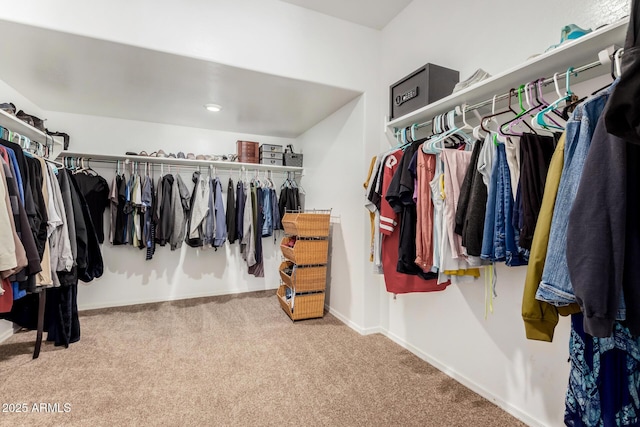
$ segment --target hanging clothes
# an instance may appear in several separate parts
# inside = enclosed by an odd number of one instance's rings
[[[470,265],[477,266],[481,264],[480,258],[484,223],[485,219],[487,199],[487,186],[484,184],[482,175],[478,169],[478,165],[480,160],[480,155],[483,150],[485,142],[484,140],[479,140],[474,143],[470,162],[460,190],[460,195],[456,211],[456,217],[455,232],[461,236],[461,242],[466,251],[467,258]]]
[[[417,207],[413,199],[414,187],[414,180],[409,170],[409,165],[417,151],[421,146],[423,141],[416,141],[406,148],[399,160],[399,164],[395,170],[385,194],[385,198],[388,204],[399,218],[398,222],[400,226],[397,252],[398,258],[396,269],[398,273],[417,275],[426,280],[436,279],[436,274],[429,271],[425,272],[415,263],[416,257],[416,241]]]
[[[278,206],[279,204],[280,217],[283,218],[286,211],[296,211],[301,209],[300,193],[298,188],[292,180],[288,180],[282,185],[281,189]]]
[[[5,177],[5,169],[9,168],[3,158],[1,162],[4,167],[0,171],[0,279],[2,279],[0,287],[0,313],[10,312],[13,305],[13,291],[11,283],[8,278],[13,274],[20,272],[27,264],[26,254],[23,246],[20,250],[20,240],[16,241],[17,235],[13,221],[13,214]]]
[[[273,213],[271,209],[272,205],[271,200],[271,190],[267,187],[262,187],[262,201],[263,213],[262,211],[263,224],[261,230],[261,237],[269,237],[273,235],[274,228],[273,217]]]
[[[110,195],[108,183],[103,177],[97,174],[93,175],[88,173],[81,172],[74,175],[81,193],[87,202],[89,207],[90,214],[94,225],[99,243],[104,243],[104,210],[111,204],[113,195]]]
[[[222,195],[222,189],[220,180],[216,177],[213,182],[214,196],[215,226],[214,234],[212,243],[215,248],[223,246],[227,238],[227,230],[226,217]]]
[[[76,231],[83,228],[82,239],[83,249],[85,253],[82,257],[86,259],[81,266],[78,261],[78,279],[86,283],[88,283],[97,278],[101,277],[104,271],[104,266],[101,252],[96,232],[91,217],[87,203],[80,191],[74,176],[70,172],[66,171],[70,179],[72,194],[72,200],[74,200],[74,216],[76,223]],[[79,256],[80,258],[80,239],[78,244]],[[76,206],[80,207],[77,210]]]
[[[439,285],[435,277],[428,280],[423,279],[424,273],[414,264],[415,268],[420,271],[421,275],[415,274],[408,274],[398,271],[398,266],[401,265],[399,253],[402,223],[405,218],[396,212],[388,200],[388,190],[398,169],[403,155],[402,151],[398,150],[388,155],[385,162],[381,188],[382,188],[382,195],[380,215],[381,223],[380,227],[384,237],[382,243],[382,259],[385,282],[387,291],[391,293],[430,292],[444,290],[449,282]],[[399,195],[393,194],[391,199],[399,200]],[[412,235],[410,244],[415,245],[415,240]],[[415,247],[413,254],[415,260]],[[410,217],[410,213],[405,217]]]
[[[239,241],[241,245],[244,237],[244,212],[246,201],[246,192],[244,184],[242,181],[238,181],[236,189],[236,195],[235,199],[236,203],[236,209],[235,226],[236,230],[235,235]]]
[[[250,194],[252,212],[251,216],[252,224],[251,230],[253,245],[254,263],[248,267],[248,273],[257,277],[264,277],[264,268],[262,254],[262,242],[261,233],[263,222],[263,202],[262,189],[253,183],[252,182],[250,188],[251,196]]]
[[[491,178],[489,189],[481,258],[492,261],[505,261],[507,265],[512,266],[526,265],[528,254],[517,246],[518,237],[518,230],[513,226],[512,219],[514,201],[512,195],[510,173],[504,144],[499,143],[493,146],[496,153],[493,160]]]
[[[159,235],[161,236],[159,243],[162,247],[171,241],[174,221],[174,211],[172,207],[172,202],[173,186],[175,179],[173,175],[167,173],[162,180],[162,200],[160,208],[160,231]]]
[[[584,165],[584,172],[581,176],[574,203],[568,216],[566,258],[571,287],[576,299],[584,313],[584,328],[587,333],[599,338],[609,337],[613,331],[615,321],[626,319],[625,324],[634,336],[640,335],[640,277],[635,269],[640,248],[638,241],[640,230],[636,223],[640,214],[640,207],[637,200],[640,184],[637,165],[640,160],[640,147],[608,134],[603,115],[597,124]]]
[[[532,241],[523,294],[522,313],[527,339],[552,342],[554,331],[559,319],[559,315],[565,316],[580,312],[580,307],[576,303],[563,307],[557,307],[546,302],[536,300],[535,296],[541,279],[549,241],[549,235],[555,203],[564,162],[565,134],[563,133],[559,140],[549,165],[548,172],[545,178],[545,187]]]
[[[279,230],[283,230],[282,220],[279,209],[278,204],[278,198],[275,189],[271,187],[270,189],[269,187],[271,205],[270,207],[271,211],[273,226],[273,231]]]
[[[180,175],[176,174],[173,181],[172,198],[171,202],[172,216],[173,221],[172,225],[171,236],[169,240],[171,250],[175,250],[180,248],[185,237],[187,220],[191,207],[190,205],[191,193],[183,181]]]
[[[574,111],[566,126],[566,137],[564,165],[560,182],[550,231],[549,244],[542,277],[536,295],[536,299],[547,302],[557,306],[563,306],[576,302],[568,271],[566,254],[569,214],[575,198],[585,162],[595,128],[615,83],[611,87],[601,92],[579,105]],[[619,312],[619,317],[623,317],[623,312]]]
[[[640,48],[640,0],[631,0],[630,18],[627,29],[627,33],[624,48],[624,54],[621,59],[622,74],[616,88],[612,91],[610,100],[604,112],[605,118],[605,126],[608,132],[632,144],[640,144],[640,106],[638,102],[640,91]]]
[[[158,210],[157,211],[158,198],[153,178],[147,176],[147,182],[148,190],[147,196],[147,200],[150,200],[150,204],[145,214],[145,226],[147,231],[145,232],[146,248],[146,253],[145,260],[151,260],[155,254],[156,244],[156,231],[159,221],[157,214]]]
[[[411,162],[414,166],[412,175],[414,176],[416,185],[413,199],[416,204],[417,223],[416,226],[416,253],[415,264],[421,268],[424,273],[433,272],[433,250],[434,246],[433,237],[434,206],[430,194],[430,183],[433,179],[435,175],[436,163],[436,156],[433,154],[426,154],[421,150],[417,150],[415,156],[415,163]],[[374,240],[373,231],[372,232],[372,244]],[[375,215],[372,223],[372,227],[375,222]]]
[[[256,264],[255,241],[255,236],[253,224],[254,224],[253,217],[255,197],[252,197],[252,189],[250,185],[245,188],[245,194],[243,198],[245,201],[243,212],[243,237],[241,243],[241,251],[243,255],[243,259],[247,262],[248,267],[251,267]]]
[[[466,261],[465,252],[462,243],[462,239],[460,235],[455,233],[456,223],[456,211],[461,192],[463,182],[471,161],[472,153],[468,151],[455,150],[451,149],[443,149],[439,155],[444,165],[444,187],[445,193],[444,216],[444,225],[451,250],[451,255],[453,259],[458,259]]]
[[[73,206],[71,185],[68,174],[62,170],[58,170],[57,179],[60,187],[63,205],[64,207],[67,227],[70,242],[73,261],[71,270],[67,271],[58,269],[56,274],[60,282],[61,286],[69,286],[77,284],[77,273],[78,243],[78,238],[76,230],[76,223],[75,214]]]
[[[228,233],[228,239],[230,244],[234,244],[238,237],[237,235],[236,222],[236,212],[235,189],[233,181],[230,177],[229,179],[227,189],[226,212],[226,225]]]
[[[208,204],[210,191],[208,180],[197,171],[193,175],[192,179],[194,183],[194,187],[192,195],[191,209],[188,230],[188,237],[187,244],[192,247],[202,247],[204,244],[204,222],[208,214],[209,208]]]
[[[543,197],[546,179],[551,161],[555,148],[557,139],[554,137],[524,133],[520,139],[521,157],[522,161],[520,182],[521,186],[520,200],[522,204],[522,226],[520,230],[519,245],[526,250],[530,249]]]
[[[612,336],[608,338],[596,338],[587,334],[583,328],[583,314],[573,314],[571,318],[571,332],[569,345],[571,369],[565,403],[565,424],[574,427],[607,426],[637,426],[640,422],[640,400],[637,395],[640,388],[640,340],[619,322],[615,323]]]
[[[57,273],[59,271],[66,272],[70,272],[73,266],[74,260],[72,251],[65,207],[60,186],[53,167],[49,166],[47,171],[49,184],[52,191],[53,198],[52,203],[55,209],[55,213],[58,220],[54,229],[50,232],[49,239],[51,251],[51,267],[54,286],[62,286]]]
[[[207,212],[204,222],[204,245],[209,247],[213,247],[215,231],[216,222],[215,221],[215,190],[213,177],[209,176],[207,181],[208,185],[208,189]]]

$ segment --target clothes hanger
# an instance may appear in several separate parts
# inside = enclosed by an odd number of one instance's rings
[[[511,88],[509,91],[508,101],[508,105],[506,110],[499,111],[497,112],[493,112],[489,115],[483,116],[480,123],[482,130],[489,133],[493,132],[485,126],[485,123],[490,119],[499,126],[499,124],[495,118],[502,115],[506,114],[511,113],[517,116],[517,112],[512,108],[511,104],[511,100],[515,93],[515,88]],[[494,102],[496,98],[494,95]]]
[[[614,52],[614,59],[613,63],[614,65],[615,75],[614,80],[622,76],[622,68],[621,59],[623,52],[624,54],[624,49],[619,49]]]
[[[442,141],[444,144],[444,140],[454,131],[446,127],[446,123],[443,119],[443,115],[437,115],[433,120],[434,123],[436,123],[435,128],[436,131],[443,129],[442,131],[435,134],[427,141],[422,146],[425,153],[432,150],[438,142]],[[451,112],[448,112],[447,115]]]
[[[466,116],[466,111],[468,106],[469,105],[465,103],[460,106],[456,106],[456,111],[460,117],[461,115],[462,117],[463,126],[459,128],[462,130],[469,130],[473,131],[474,128],[467,123]]]
[[[543,94],[543,90],[544,78],[539,78],[535,83],[536,90],[534,92],[535,96],[535,100],[541,105],[541,109],[549,106],[551,104],[545,100]],[[566,121],[566,120],[561,113],[554,109],[555,110],[550,111],[556,116],[555,120],[553,116],[546,117],[557,126],[563,127],[562,122],[555,121],[559,118]],[[532,127],[538,130],[551,131],[541,126],[538,126],[534,118],[532,118],[531,123]]]
[[[408,146],[412,144],[412,141],[408,141],[407,136],[407,128],[405,127],[400,130],[401,138],[401,144],[393,149],[392,151],[394,151],[398,149],[403,150],[405,150]]]
[[[75,169],[73,173],[76,174],[77,174],[83,171],[84,170],[84,166],[83,159],[81,158],[77,161],[79,161],[79,167]]]
[[[439,154],[444,147],[444,140],[446,137],[445,131],[443,131],[444,125],[443,118],[444,114],[435,116],[432,120],[432,131],[437,133],[432,135],[429,139],[422,144],[421,148],[424,153],[429,154]],[[438,146],[438,143],[441,143],[441,146]]]
[[[520,134],[506,132],[511,130],[510,125],[515,121],[521,118],[525,114],[526,110],[523,104],[523,99],[522,95],[524,90],[524,85],[520,85],[516,91],[519,109],[520,110],[515,117],[507,121],[502,123],[498,128],[498,134],[505,138],[508,136],[520,136]]]
[[[509,136],[513,136],[517,137],[522,136],[525,132],[517,132],[513,130],[513,126],[522,123],[526,125],[534,134],[538,133],[529,125],[525,119],[529,115],[542,107],[539,104],[532,107],[527,95],[526,96],[527,85],[521,85],[518,89],[518,96],[519,106],[521,111],[516,115],[516,117],[502,124],[499,128],[499,134],[504,137]],[[523,91],[531,108],[525,110],[522,100]],[[504,130],[507,128],[508,132]]]
[[[267,170],[267,175],[266,179],[268,188],[270,189],[274,189],[275,187],[272,177],[273,174],[271,170],[269,170],[268,172]]]
[[[538,124],[543,127],[549,129],[549,128],[554,129],[564,130],[564,127],[555,125],[552,125],[544,121],[545,116],[552,110],[556,110],[561,103],[570,100],[573,94],[570,88],[570,76],[573,72],[575,68],[571,67],[566,71],[566,77],[565,75],[566,83],[565,93],[563,96],[560,91],[557,78],[558,78],[558,73],[554,73],[554,83],[556,91],[560,97],[556,101],[536,114],[535,119]]]
[[[480,139],[484,140],[489,132],[483,126],[483,118],[481,114],[476,110],[473,111],[480,123],[473,129],[473,134],[476,139]],[[497,98],[497,95],[494,95],[492,99],[491,115],[495,114],[495,110]],[[498,124],[494,117],[490,119],[495,123]],[[486,132],[483,136],[482,131]]]
[[[417,139],[416,135],[416,131],[418,127],[418,125],[417,123],[413,123],[410,128],[411,136],[412,140],[416,141]]]
[[[453,148],[457,148],[462,146],[466,146],[470,142],[463,130],[457,125],[455,123],[455,117],[462,115],[455,109],[445,115],[445,126],[448,130],[452,131],[447,139],[449,145],[453,145],[452,149]]]
[[[469,134],[464,131],[467,130],[472,130],[472,127],[467,124],[466,121],[463,110],[457,110],[454,108],[451,112],[449,116],[450,123],[450,127],[458,128],[453,135],[453,136],[460,141],[459,146],[461,148],[465,148],[473,142]],[[463,116],[463,126],[457,126],[455,123],[455,116]]]
[[[483,135],[481,126],[480,125],[473,127],[472,136],[477,140],[483,140],[486,136],[486,134]],[[474,114],[479,121],[481,121],[482,117],[479,112],[475,109],[473,110]]]

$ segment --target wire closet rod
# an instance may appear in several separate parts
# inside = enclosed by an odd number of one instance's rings
[[[261,169],[244,166],[240,167],[236,166],[231,167],[221,166],[218,164],[204,164],[200,165],[167,163],[158,163],[147,161],[103,159],[93,158],[78,156],[64,156],[62,153],[59,158],[65,158],[84,159],[88,162],[97,163],[119,164],[123,168],[127,168],[134,166],[150,165],[154,167],[166,167],[174,169],[184,169],[188,168],[197,169],[207,169],[210,165],[218,171],[216,172],[225,171],[242,173],[246,172],[251,173],[256,172],[267,172],[272,175],[276,174],[284,176],[289,176],[289,174],[302,174],[302,171],[298,171],[274,170],[266,168],[264,164],[256,164],[256,166],[260,166]],[[234,162],[227,162],[231,165],[234,165]]]
[[[575,68],[570,74],[578,75],[579,74],[602,65],[602,62],[598,60],[588,64]],[[469,112],[492,104],[494,101],[493,97],[491,98],[465,107],[464,112]],[[512,96],[511,92],[499,95],[495,97],[495,102],[505,100]],[[416,130],[431,125],[433,121],[433,118],[425,122],[414,125]],[[542,85],[546,86],[554,82],[554,77],[548,77],[542,81]],[[566,79],[566,73],[562,72],[557,76],[557,80]],[[398,131],[403,128],[399,128]]]

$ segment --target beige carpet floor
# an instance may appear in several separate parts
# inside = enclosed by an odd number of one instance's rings
[[[0,404],[27,404],[27,413],[0,413],[0,426],[272,426],[519,426],[524,425],[491,403],[381,335],[361,336],[329,314],[323,318],[292,323],[279,306],[274,291],[81,312],[82,339],[67,349],[45,344],[38,360],[31,360],[35,332],[20,332],[0,345]],[[33,403],[58,403],[57,412],[35,412]]]

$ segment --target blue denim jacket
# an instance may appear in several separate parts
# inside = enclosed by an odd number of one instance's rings
[[[515,266],[526,265],[528,256],[517,246],[518,236],[518,230],[514,227],[512,222],[514,203],[511,186],[511,179],[506,154],[506,150],[504,144],[499,144],[495,147],[496,152],[492,166],[486,214],[481,258],[495,261],[505,261],[508,266]]]
[[[569,215],[577,192],[583,169],[596,125],[615,84],[608,89],[601,92],[578,106],[566,126],[566,139],[564,163],[553,214],[547,253],[541,282],[536,295],[536,299],[558,306],[565,306],[576,301],[569,275],[566,254]]]
[[[270,237],[273,233],[273,218],[271,196],[272,196],[271,189],[267,188],[264,188],[262,193],[263,201],[263,218],[264,220],[262,230],[262,237]]]

